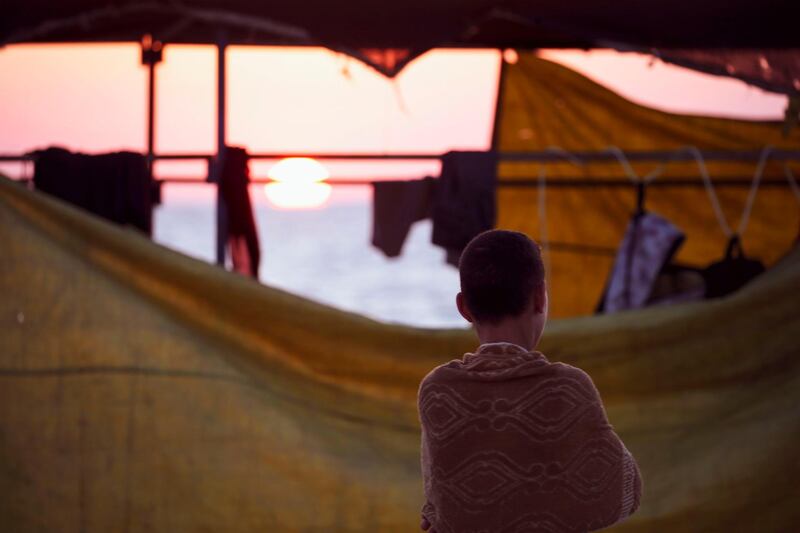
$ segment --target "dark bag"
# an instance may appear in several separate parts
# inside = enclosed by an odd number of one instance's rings
[[[758,260],[745,258],[739,236],[733,236],[728,243],[725,258],[708,266],[703,272],[706,287],[705,298],[712,298],[723,297],[737,290],[765,271],[764,265]]]

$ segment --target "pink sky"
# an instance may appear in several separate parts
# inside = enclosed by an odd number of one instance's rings
[[[386,79],[359,62],[323,49],[232,47],[228,51],[228,142],[255,151],[443,152],[449,149],[484,149],[489,146],[496,94],[499,53],[492,50],[435,50],[412,62],[395,80]],[[0,153],[17,153],[54,144],[89,152],[125,149],[145,151],[146,71],[139,63],[139,47],[133,43],[98,45],[10,45],[0,50],[0,124]],[[544,55],[582,72],[637,102],[671,111],[753,118],[780,118],[786,98],[768,94],[737,81],[709,76],[656,62],[645,56],[604,51],[545,51]],[[213,47],[168,45],[158,71],[156,151],[211,153],[215,148],[216,51]],[[430,163],[329,164],[333,176],[417,176],[437,169]],[[159,164],[156,173],[204,176],[203,165]],[[253,174],[264,177],[271,163],[253,164]],[[1,169],[17,174],[20,168],[6,165]]]

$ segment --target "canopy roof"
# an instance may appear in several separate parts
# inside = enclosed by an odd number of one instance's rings
[[[410,60],[432,47],[571,48],[612,47],[616,48],[771,49],[800,48],[800,34],[794,26],[792,3],[787,0],[618,0],[612,4],[595,0],[539,0],[535,2],[520,0],[404,0],[400,2],[384,2],[312,0],[224,0],[184,0],[178,3],[149,0],[120,0],[104,3],[86,0],[8,0],[0,18],[0,45],[27,42],[139,41],[146,32],[165,42],[206,44],[218,42],[222,36],[228,44],[318,45],[352,54],[391,76]]]

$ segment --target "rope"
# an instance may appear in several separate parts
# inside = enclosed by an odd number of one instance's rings
[[[702,154],[698,148],[693,146],[682,148],[694,156],[707,193],[711,202],[713,211],[722,230],[726,237],[730,238],[734,235],[723,213],[717,196],[712,183]]]
[[[537,189],[537,213],[540,229],[539,234],[540,244],[542,248],[542,256],[545,269],[546,283],[550,286],[550,244],[547,229],[546,196],[546,182],[547,168],[545,163],[540,163],[539,166]],[[583,161],[567,150],[556,146],[549,146],[544,151],[558,154],[574,165],[581,167],[584,165]]]
[[[663,161],[653,170],[642,177],[635,172],[623,150],[616,146],[607,146],[606,151],[614,155],[622,167],[627,177],[636,185],[648,184],[658,178],[668,164],[681,154],[687,152],[694,157],[715,216],[721,229],[728,239],[744,233],[748,225],[766,166],[774,147],[768,144],[761,151],[745,205],[735,232],[727,221],[701,151],[696,146],[686,146],[675,151],[667,160]],[[546,260],[549,264],[549,243],[547,235],[546,204],[546,164],[540,162],[538,180],[538,214],[540,221],[540,238]],[[562,148],[553,145],[545,150],[561,155],[567,160],[577,166],[583,166],[584,162],[573,154]],[[785,164],[784,169],[789,185],[800,202],[800,187],[789,166]]]
[[[634,170],[623,150],[616,146],[611,145],[604,150],[614,155],[622,167],[628,178],[636,185],[643,184],[648,184],[661,175],[665,168],[667,163],[671,161],[671,157],[668,161],[663,161],[653,170],[641,178]]]
[[[537,206],[538,211],[537,215],[539,220],[539,230],[540,243],[542,247],[542,254],[545,270],[546,284],[550,287],[550,248],[547,230],[546,199],[546,166],[540,163],[539,167],[537,191]]]
[[[737,235],[741,236],[745,231],[750,219],[757,194],[766,165],[773,148],[770,144],[762,149],[744,209],[735,233],[731,228],[721,208],[718,197],[712,183],[702,154],[697,147],[691,146],[682,148],[681,151],[687,151],[693,155],[696,161],[715,215],[726,237],[731,238]]]
[[[556,146],[550,146],[545,149],[545,153],[546,152],[554,153],[560,155],[576,166],[583,166],[584,162],[578,157],[573,154],[569,151],[563,148]]]
[[[791,169],[789,168],[788,163],[784,163],[784,172],[790,187],[796,198],[800,203],[800,185],[798,185],[798,182]]]
[[[745,207],[740,219],[736,234],[742,236],[749,222],[755,200],[767,161],[773,149],[772,145],[767,145],[762,149],[748,196]]]

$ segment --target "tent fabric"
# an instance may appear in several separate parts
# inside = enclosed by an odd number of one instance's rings
[[[800,145],[800,129],[785,137],[780,122],[761,122],[672,114],[635,104],[578,73],[530,53],[520,54],[517,64],[505,65],[502,86],[502,105],[498,122],[500,152],[546,151],[610,151],[612,146],[624,151],[678,150],[688,145],[704,150],[761,150],[768,146],[796,150]],[[498,179],[507,180],[544,178],[545,188],[500,187],[498,191],[498,227],[525,232],[543,243],[552,299],[551,314],[560,317],[589,314],[595,311],[629,219],[637,208],[637,187],[608,186],[606,177],[626,179],[625,167],[616,161],[579,165],[572,162],[545,164],[504,160],[499,166]],[[669,163],[647,189],[644,208],[673,222],[687,237],[676,256],[677,262],[702,268],[723,257],[730,237],[715,215],[696,161]],[[759,187],[742,239],[744,253],[771,265],[793,245],[800,225],[800,204],[788,187]],[[731,233],[738,228],[758,165],[754,162],[707,162],[706,166],[712,183],[721,179],[738,181],[745,186],[736,188],[720,186],[714,188]],[[762,179],[786,180],[783,163],[766,158]],[[659,168],[659,163],[631,163],[632,171],[642,178]],[[599,183],[595,186],[553,187],[546,184],[571,179]],[[657,186],[662,178],[687,182],[690,186]]]
[[[7,531],[292,531],[405,532],[417,530],[422,499],[416,395],[419,382],[430,369],[475,348],[478,340],[467,330],[432,330],[383,324],[299,298],[162,248],[136,232],[104,222],[56,200],[0,178],[0,292],[0,522]],[[551,361],[563,361],[588,371],[599,389],[612,424],[640,465],[646,490],[638,513],[613,531],[650,532],[790,531],[800,519],[797,444],[800,435],[800,317],[796,296],[800,290],[800,250],[796,250],[763,276],[732,296],[714,301],[550,322],[541,348]]]
[[[708,0],[702,3],[685,0],[619,0],[612,5],[594,0],[542,0],[535,2],[488,0],[412,0],[382,3],[379,8],[359,2],[331,2],[323,0],[306,0],[290,2],[255,2],[248,0],[186,0],[178,3],[153,0],[119,0],[103,4],[89,0],[9,0],[3,4],[0,20],[0,45],[27,42],[71,42],[138,41],[148,33],[166,43],[214,44],[223,39],[229,44],[309,45],[323,46],[355,56],[391,77],[416,56],[434,47],[457,46],[528,49],[610,47],[619,49],[666,48],[800,48],[800,38],[794,27],[794,4],[788,0],[741,0],[734,3],[724,0]]]
[[[800,93],[800,49],[773,50],[698,50],[671,49],[663,51],[652,50],[652,53],[664,61],[711,74],[737,78],[750,84],[768,91],[781,93],[797,97]]]

